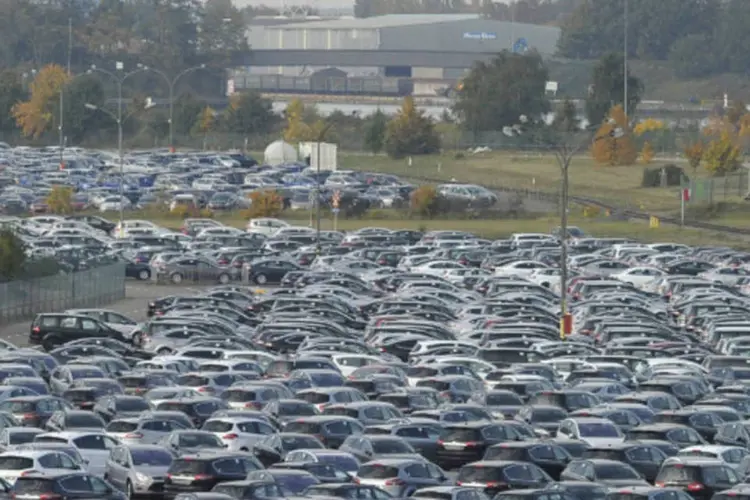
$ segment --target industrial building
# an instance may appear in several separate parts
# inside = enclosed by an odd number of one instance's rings
[[[366,18],[344,18],[328,20],[306,20],[302,22],[256,24],[249,27],[247,33],[251,51],[242,68],[237,68],[233,77],[234,89],[257,88],[267,91],[294,92],[367,93],[408,93],[429,95],[459,80],[476,61],[489,59],[502,50],[521,52],[536,49],[543,57],[554,54],[560,34],[559,28],[493,20],[466,14],[417,14],[413,15],[389,15]]]

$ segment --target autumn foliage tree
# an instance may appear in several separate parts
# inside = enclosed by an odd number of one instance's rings
[[[59,95],[69,78],[64,68],[55,64],[51,64],[44,67],[39,71],[31,84],[30,97],[28,101],[18,103],[11,109],[17,124],[25,136],[37,138],[51,126],[54,116],[54,106]]]
[[[250,194],[251,205],[246,214],[248,218],[269,217],[276,217],[280,215],[284,208],[284,202],[282,197],[276,190],[263,190],[261,191],[255,191]]]
[[[286,142],[295,143],[312,140],[313,132],[312,127],[305,122],[305,104],[299,99],[293,99],[288,105],[285,111],[287,125],[284,131],[284,138]]]
[[[47,204],[51,213],[61,215],[67,215],[73,213],[72,200],[73,192],[71,188],[67,186],[54,186],[47,198]]]
[[[642,163],[646,164],[650,164],[655,156],[655,152],[653,147],[649,141],[646,141],[643,146],[640,154]]]
[[[715,175],[723,175],[734,171],[738,169],[740,164],[740,148],[737,144],[736,139],[729,130],[724,130],[708,144],[702,156],[702,160],[705,167],[708,171]]]
[[[396,158],[402,158],[409,155],[418,155],[436,153],[440,148],[440,139],[435,130],[432,120],[417,108],[412,97],[405,97],[402,107],[387,125],[385,143],[385,149],[389,156]]]
[[[702,142],[697,141],[687,145],[684,149],[684,154],[694,174],[697,173],[697,170],[700,166],[702,159],[704,151],[704,146]]]
[[[702,147],[701,161],[705,168],[714,175],[724,175],[738,169],[740,165],[740,159],[750,140],[750,115],[745,104],[741,102],[735,102],[720,116],[714,116],[704,128],[703,133],[709,140],[708,144]]]
[[[597,163],[615,166],[634,164],[638,156],[638,152],[635,146],[628,120],[621,105],[615,105],[610,111],[607,118],[598,129],[591,147],[591,155]]]

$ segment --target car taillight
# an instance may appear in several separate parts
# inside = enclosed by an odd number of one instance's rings
[[[205,474],[198,474],[194,476],[194,480],[207,480],[212,478],[213,476]]]
[[[143,438],[143,434],[138,432],[134,432],[136,433],[128,433],[124,435],[124,438],[129,439],[139,439]]]
[[[35,470],[26,470],[21,473],[20,476],[26,476],[39,473],[39,471]]]
[[[443,440],[439,440],[438,439],[437,444],[442,445],[446,442]]]
[[[506,483],[498,482],[490,482],[486,483],[486,485],[487,488],[495,488],[507,486]]]
[[[37,416],[36,415],[35,413],[27,413],[22,415],[22,419],[26,419],[25,420],[29,419],[33,419]]]
[[[39,500],[54,500],[62,498],[60,495],[51,493],[45,493],[38,496]],[[17,494],[13,493],[13,498],[15,498]]]
[[[687,485],[687,491],[695,492],[697,491],[701,491],[706,487],[701,483],[694,482]]]
[[[41,331],[40,327],[37,326],[32,329],[32,331],[35,333],[39,333]]]
[[[197,390],[199,392],[210,392],[210,388],[207,386],[200,386],[202,387],[198,387]]]
[[[230,433],[223,436],[222,435],[222,439],[224,439],[231,440],[236,439],[239,437],[238,435],[234,433]]]
[[[261,405],[261,403],[257,402],[248,402],[244,404],[245,408],[255,408],[259,409]]]
[[[393,478],[395,479],[390,479],[386,480],[384,484],[387,486],[398,486],[403,485],[406,483],[405,482],[397,478]]]
[[[654,483],[656,487],[662,488],[665,487],[665,483],[663,482],[658,481]]]

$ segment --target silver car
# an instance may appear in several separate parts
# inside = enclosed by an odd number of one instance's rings
[[[104,477],[114,485],[126,493],[128,498],[134,498],[134,496],[162,496],[165,477],[174,457],[166,448],[160,446],[135,444],[119,446],[112,449],[105,467]]]
[[[159,444],[169,449],[174,453],[181,455],[184,454],[197,453],[203,451],[218,451],[226,448],[223,441],[210,432],[198,430],[180,430],[171,433],[160,441]]]
[[[386,491],[395,497],[404,497],[411,496],[416,490],[426,487],[443,485],[448,483],[448,478],[444,471],[437,466],[421,458],[400,458],[396,459],[384,459],[363,464],[357,473],[357,483],[375,486]]]
[[[112,420],[106,427],[105,431],[108,435],[118,440],[124,444],[132,445],[139,444],[145,445],[150,444],[154,445],[174,431],[186,429],[180,422],[166,418],[142,418],[133,417]]]
[[[238,417],[227,417],[225,418],[213,418],[206,421],[202,427],[202,430],[211,432],[219,438],[230,451],[248,451],[252,450],[255,444],[267,436],[276,432],[274,428],[266,422],[261,420]]]

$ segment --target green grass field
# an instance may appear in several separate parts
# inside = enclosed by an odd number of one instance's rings
[[[447,182],[453,179],[459,182],[479,184],[489,187],[504,187],[537,190],[553,194],[559,192],[561,181],[561,172],[556,160],[552,154],[489,152],[457,159],[453,154],[413,157],[411,166],[407,160],[394,160],[385,156],[352,155],[340,154],[339,168],[371,171],[395,174],[407,179],[434,179]],[[617,167],[596,165],[588,156],[581,155],[573,160],[569,172],[571,196],[583,196],[613,203],[617,206],[653,212],[659,214],[671,214],[680,209],[679,188],[641,188],[641,182],[644,165]],[[663,164],[656,159],[651,166]]]

